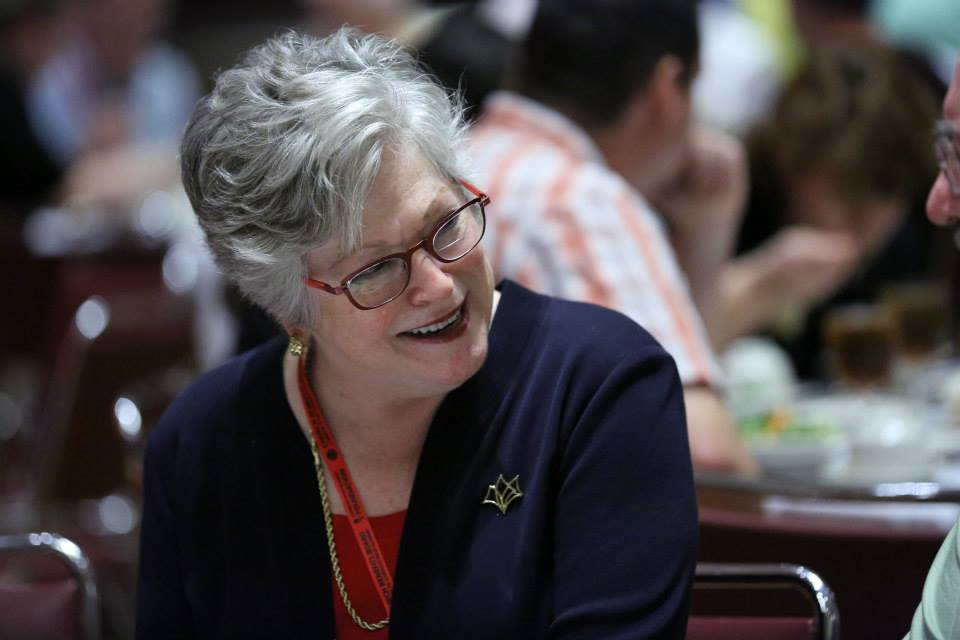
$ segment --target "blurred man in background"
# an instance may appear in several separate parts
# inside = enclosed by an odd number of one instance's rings
[[[175,151],[187,119],[200,91],[200,83],[187,57],[160,39],[170,7],[170,0],[69,0],[70,29],[53,58],[38,71],[28,93],[28,107],[44,149],[66,170],[62,194],[68,204],[114,205],[124,207],[136,202],[149,189],[169,187],[179,181]]]
[[[723,261],[731,249],[733,223],[742,209],[746,184],[742,151],[732,140],[715,132],[691,131],[690,84],[696,72],[699,47],[695,1],[663,0],[594,2],[586,0],[548,0],[541,2],[519,56],[515,81],[518,91],[494,94],[486,103],[485,114],[473,135],[472,159],[479,170],[478,180],[493,198],[489,227],[492,262],[496,273],[551,295],[588,301],[618,309],[648,329],[675,358],[683,381],[692,455],[697,469],[748,470],[754,468],[719,392],[719,373],[707,336],[662,220],[648,203],[648,198],[662,202],[679,227],[721,219],[726,232],[713,234],[710,244],[690,251],[699,261]]]

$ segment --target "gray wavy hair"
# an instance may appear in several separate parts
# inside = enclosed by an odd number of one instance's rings
[[[273,38],[247,52],[238,65],[219,74],[212,91],[199,102],[187,126],[181,149],[181,168],[183,184],[220,270],[248,298],[282,323],[303,326],[313,321],[308,289],[304,284],[306,251],[333,240],[345,254],[356,250],[362,242],[361,217],[367,193],[379,170],[383,150],[412,143],[442,174],[452,178],[463,174],[462,142],[465,130],[462,101],[442,88],[409,53],[392,41],[346,28],[322,39],[291,32]]]

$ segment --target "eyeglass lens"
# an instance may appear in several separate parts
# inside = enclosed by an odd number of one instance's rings
[[[957,147],[957,132],[949,122],[942,121],[937,124],[935,147],[940,168],[947,178],[951,191],[955,195],[960,196],[960,151]]]
[[[355,303],[366,308],[376,308],[397,297],[406,287],[409,281],[409,257],[405,258],[397,256],[377,262],[354,276],[347,284],[347,288]],[[453,262],[463,257],[477,245],[482,237],[484,225],[482,209],[477,202],[466,207],[450,218],[434,231],[431,240],[433,252],[444,262]]]
[[[483,219],[479,204],[475,203],[468,206],[444,223],[441,227],[437,229],[432,239],[433,250],[444,260],[453,261],[462,257],[476,246],[480,239],[483,229]]]

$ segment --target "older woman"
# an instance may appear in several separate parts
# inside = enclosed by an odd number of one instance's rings
[[[481,242],[489,199],[468,182],[459,152],[463,129],[460,110],[405,52],[384,39],[344,30],[323,40],[288,33],[252,50],[238,66],[221,74],[194,114],[182,146],[183,180],[215,257],[226,276],[288,329],[289,340],[275,340],[204,376],[173,405],[150,438],[146,459],[137,637],[256,638],[607,638],[682,637],[696,545],[696,513],[680,386],[671,358],[639,326],[609,310],[541,297],[505,281],[496,291]]]

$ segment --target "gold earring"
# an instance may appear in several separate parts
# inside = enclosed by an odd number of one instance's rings
[[[301,357],[305,351],[306,345],[302,337],[298,335],[290,335],[289,338],[288,353],[295,357]]]

